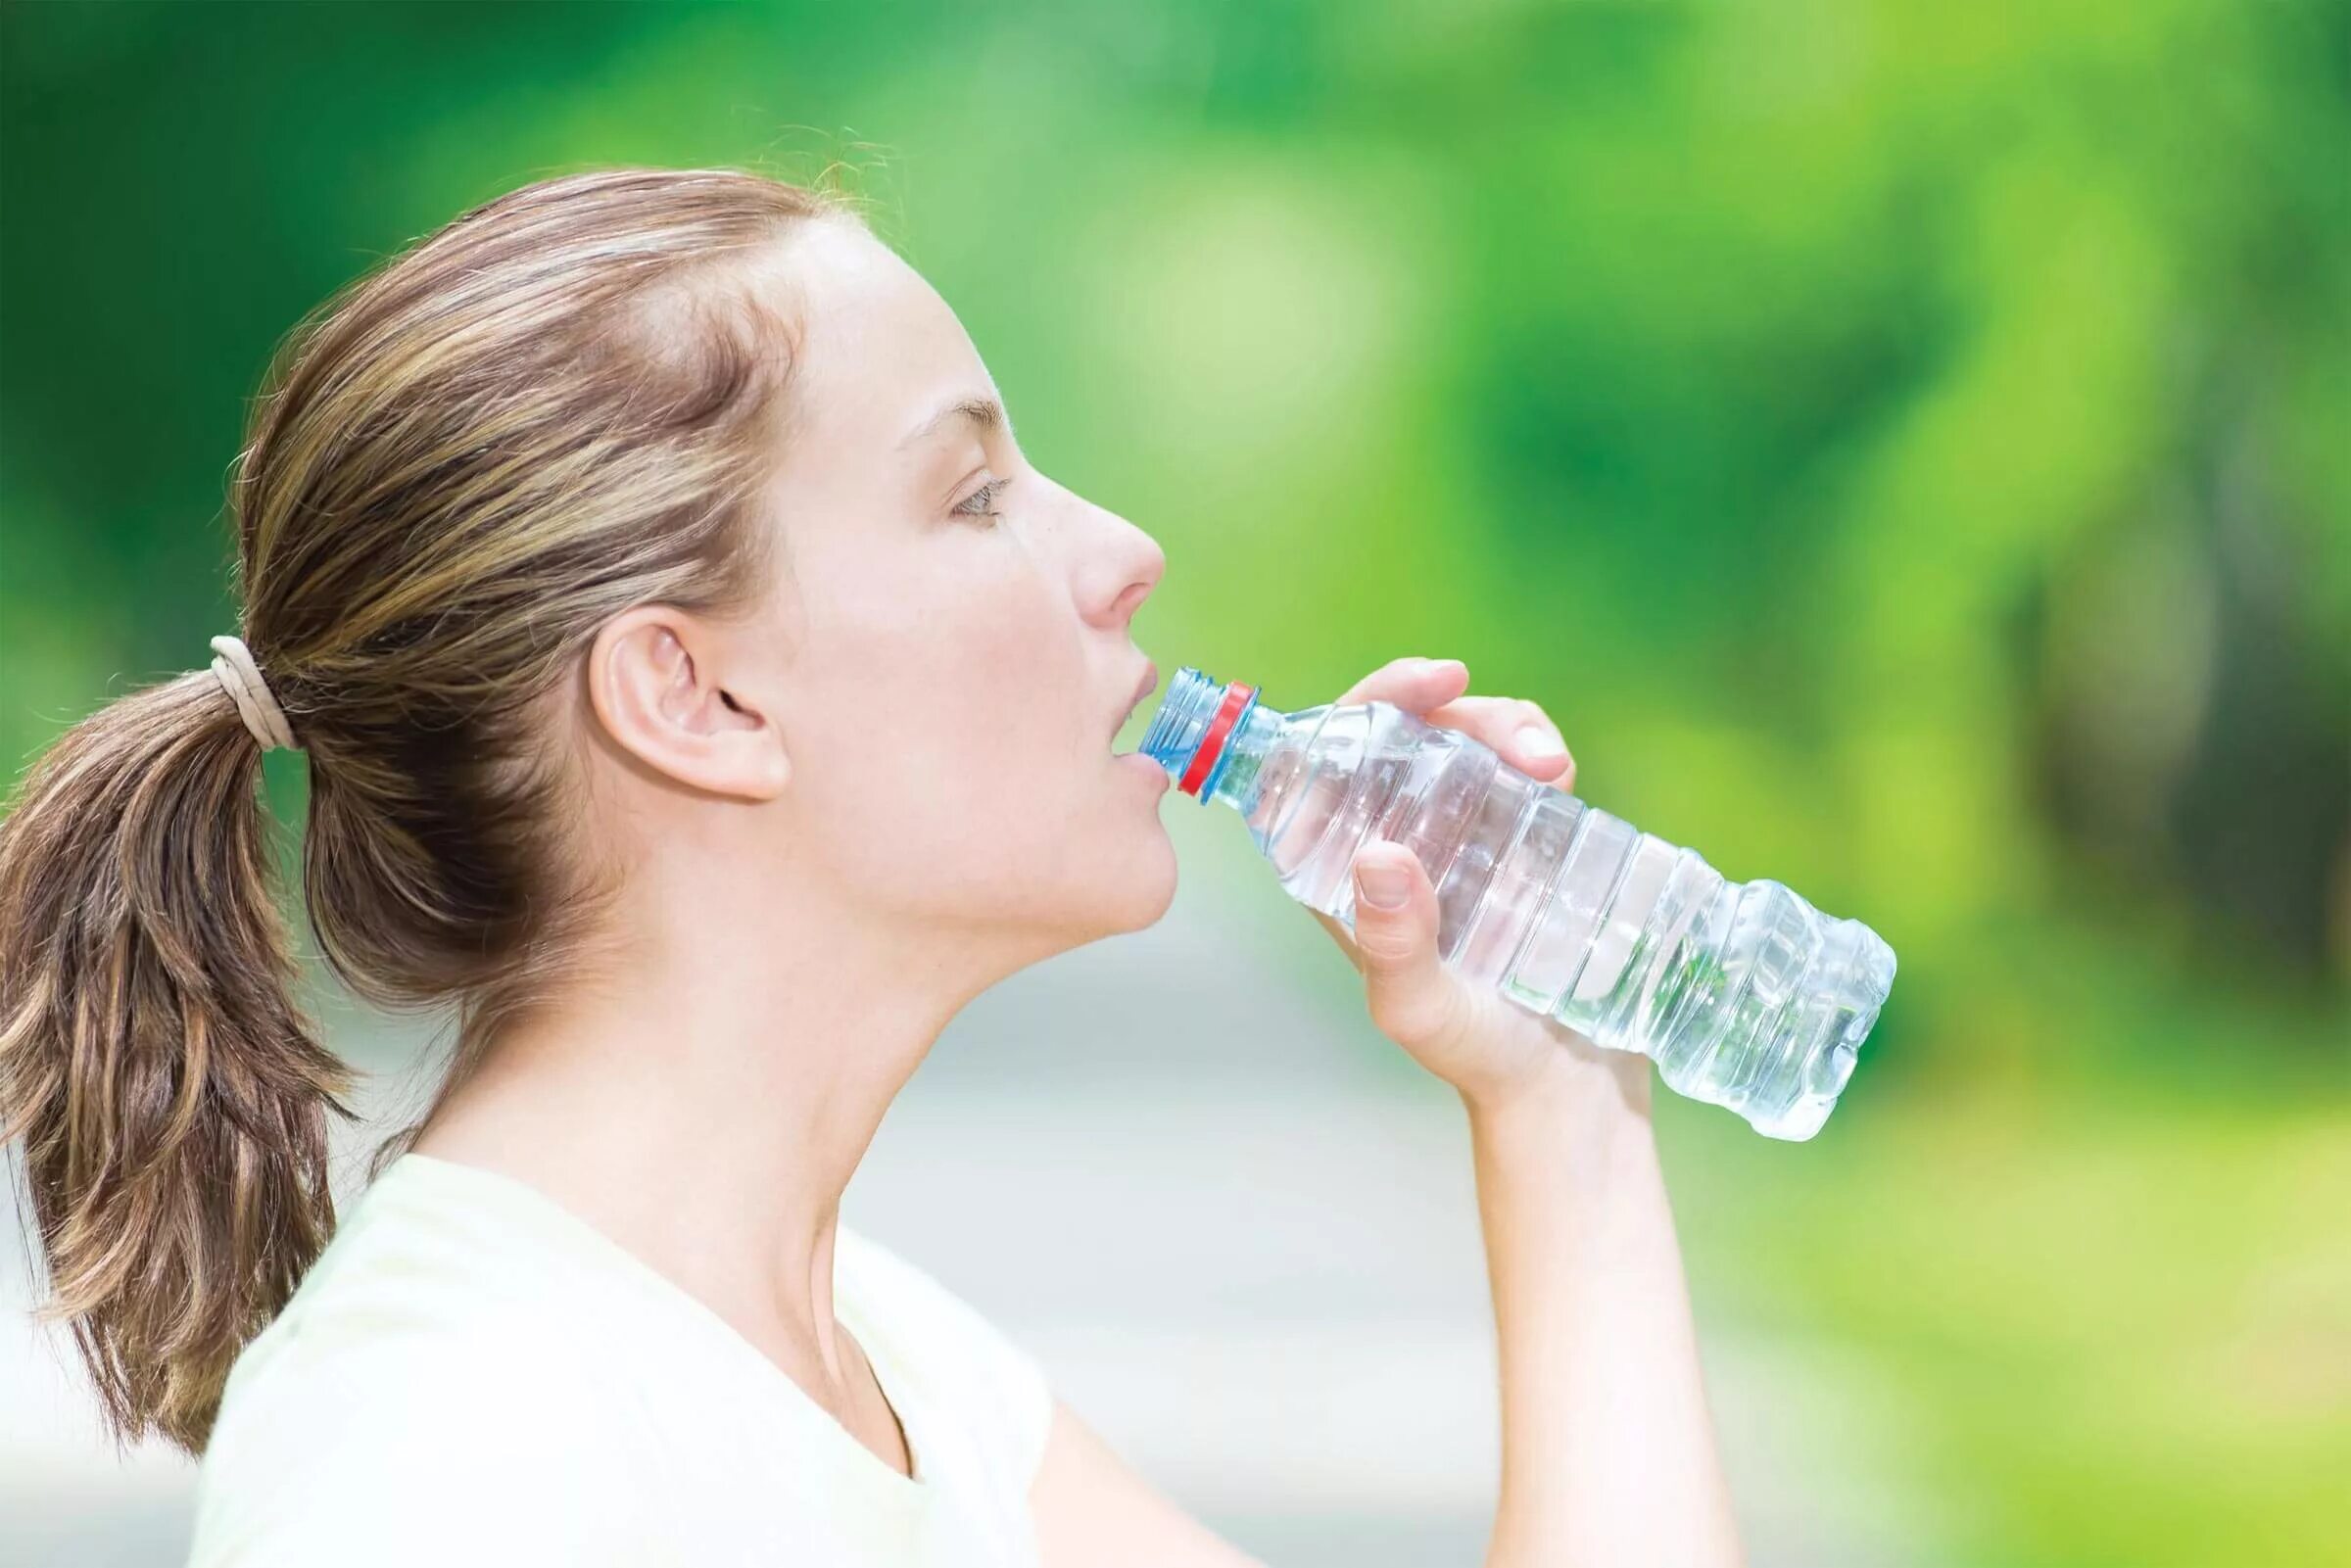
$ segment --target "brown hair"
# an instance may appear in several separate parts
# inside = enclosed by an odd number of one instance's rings
[[[544,179],[478,206],[339,292],[294,327],[272,361],[231,480],[245,641],[310,762],[303,881],[309,921],[330,969],[360,998],[396,1011],[456,1004],[455,1083],[499,1025],[546,1000],[582,962],[612,883],[562,831],[579,808],[554,715],[600,624],[635,603],[658,600],[721,617],[749,607],[779,561],[752,500],[777,461],[796,334],[762,283],[781,238],[811,217],[861,219],[847,198],[739,169],[608,168]],[[298,1003],[290,933],[272,898],[257,742],[216,675],[205,667],[119,698],[67,732],[30,771],[0,833],[0,1137],[23,1137],[25,1177],[51,1280],[50,1316],[69,1319],[116,1432],[203,1449],[235,1354],[278,1311],[334,1229],[324,1134],[346,1075]]]

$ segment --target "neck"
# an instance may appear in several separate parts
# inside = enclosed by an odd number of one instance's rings
[[[786,1360],[812,1360],[829,1379],[842,1376],[831,1296],[833,1244],[841,1194],[892,1099],[960,1006],[1017,964],[974,937],[885,928],[853,902],[803,892],[798,903],[778,900],[770,884],[728,895],[748,879],[703,873],[664,896],[641,878],[627,938],[598,971],[594,988],[502,1033],[417,1136],[417,1151],[510,1173],[564,1204]]]

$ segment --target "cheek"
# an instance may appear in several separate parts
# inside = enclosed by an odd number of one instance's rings
[[[832,613],[810,626],[794,744],[801,753],[798,798],[812,849],[870,896],[897,906],[960,906],[1030,880],[1072,788],[1084,694],[1073,640],[1032,575],[990,574],[977,567],[954,580],[903,579],[897,591],[859,598],[836,594]]]
[[[955,775],[991,777],[1015,774],[1046,747],[1067,747],[1074,677],[1058,665],[1066,631],[1059,636],[1026,585],[1001,586],[976,582],[931,596],[927,612],[908,612],[873,627],[845,649],[854,662],[843,688],[859,691],[872,735],[906,761]]]

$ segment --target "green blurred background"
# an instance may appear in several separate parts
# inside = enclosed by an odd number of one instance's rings
[[[188,667],[234,618],[222,487],[267,352],[325,294],[474,202],[589,164],[739,165],[802,178],[840,163],[878,224],[958,309],[1006,394],[1032,461],[1156,534],[1172,564],[1135,633],[1145,650],[1305,707],[1401,652],[1463,657],[1476,689],[1536,697],[1562,723],[1589,797],[1743,878],[1771,876],[1884,933],[1902,974],[1842,1109],[1812,1144],[1780,1146],[1679,1101],[1658,1111],[1702,1318],[1827,1346],[1903,1433],[1923,1507],[1899,1527],[1920,1562],[2154,1565],[2351,1562],[2351,6],[2228,3],[1584,5],[1106,2],[1086,5],[10,4],[0,11],[0,619],[7,664],[0,745],[13,769],[111,695]],[[1229,877],[1235,920],[1270,920],[1263,884]],[[1841,1464],[1798,1480],[1823,1493],[1869,1483]]]

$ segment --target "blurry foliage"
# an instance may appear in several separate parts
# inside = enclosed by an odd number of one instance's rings
[[[222,486],[256,379],[277,335],[343,280],[495,191],[589,163],[853,167],[882,226],[965,316],[1038,464],[1158,535],[1172,569],[1135,630],[1144,648],[1304,707],[1399,652],[1460,654],[1478,689],[1537,697],[1562,721],[1590,796],[1744,878],[1770,874],[1888,935],[1903,974],[1847,1112],[1802,1156],[1750,1142],[1688,1154],[1702,1234],[1735,1254],[1699,1269],[1703,1290],[1857,1341],[1927,1411],[1954,1485],[1980,1486],[1951,1546],[1972,1561],[2246,1562],[2344,1555],[2318,1457],[2345,1469],[2351,1292],[2337,1228],[2351,1174],[2312,1152],[2351,1115],[2351,6],[2207,0],[2028,4],[1039,3],[979,8],[891,5],[11,5],[0,11],[0,618],[10,684],[0,745],[17,765],[108,695],[203,661],[205,638],[231,625]],[[1866,1249],[1803,1242],[1869,1216]],[[2096,1105],[2095,1136],[2068,1155],[2072,1116]],[[2190,1342],[2239,1347],[2243,1361],[2195,1361]]]

